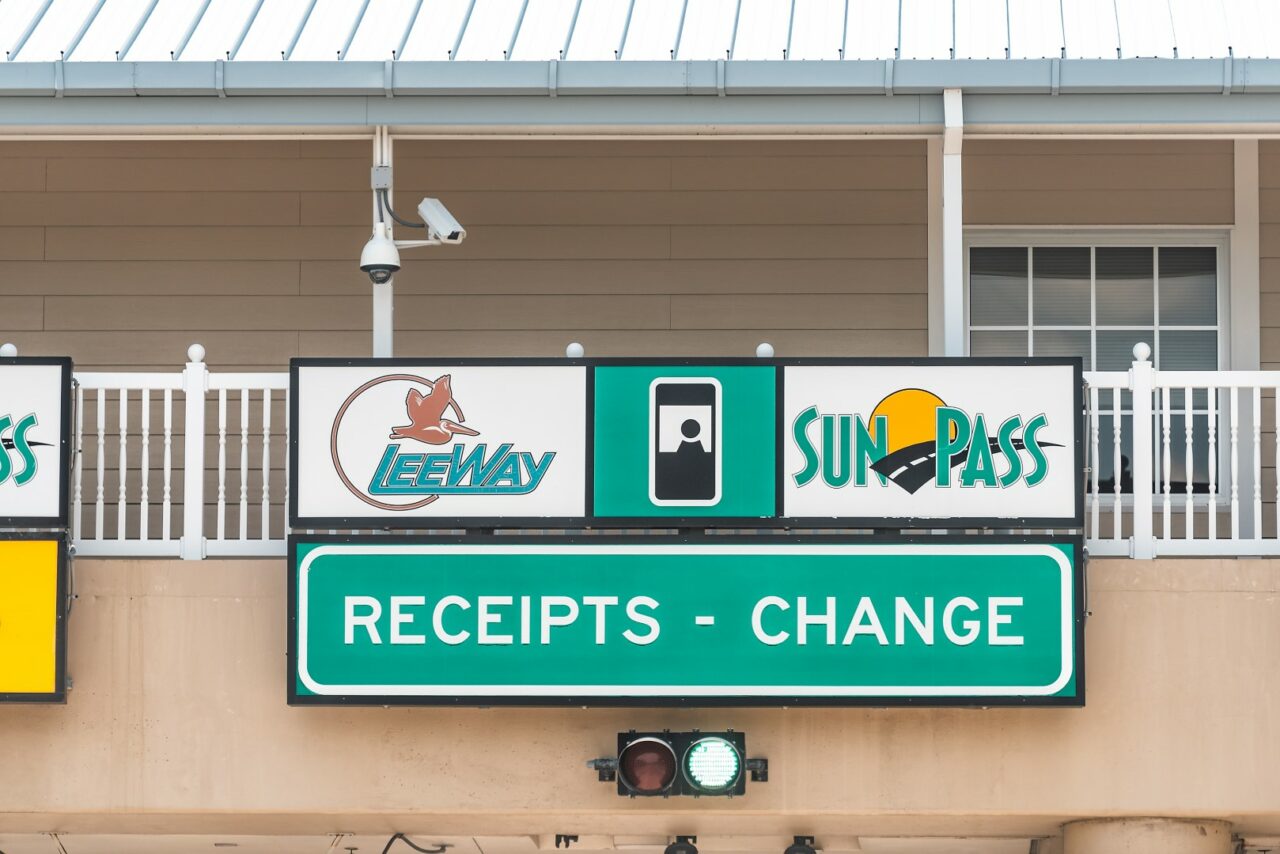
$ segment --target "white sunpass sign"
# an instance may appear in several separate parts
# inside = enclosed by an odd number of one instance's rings
[[[587,372],[583,366],[523,361],[518,366],[485,360],[422,362],[355,360],[295,360],[292,365],[293,422],[291,517],[294,524],[337,525],[348,523],[411,525],[414,520],[462,520],[579,517],[586,515],[587,432],[586,428]]]
[[[1005,520],[1034,524],[1082,524],[1083,504],[1082,379],[1079,359],[1028,359],[1023,365],[973,359],[951,364],[926,359],[916,364],[787,365],[783,370],[782,455],[782,514],[793,519],[837,518],[876,526],[892,521],[965,519],[977,525]]]
[[[61,527],[67,524],[67,497],[70,439],[70,412],[71,360],[66,358],[0,358],[0,527]]]

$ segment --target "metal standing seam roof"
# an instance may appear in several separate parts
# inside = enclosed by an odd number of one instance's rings
[[[441,132],[933,133],[943,124],[942,92],[963,89],[965,129],[995,133],[1087,131],[1280,134],[1280,57],[1280,6],[1280,0],[0,0],[0,132],[31,133],[117,129],[132,132],[352,129],[376,125]]]
[[[474,62],[532,61],[851,60],[1235,58],[1280,56],[1280,0],[0,0],[0,41],[7,63],[45,62],[274,61],[288,62],[413,61]]]

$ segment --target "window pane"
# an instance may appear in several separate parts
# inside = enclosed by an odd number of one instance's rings
[[[970,355],[977,356],[1028,356],[1028,337],[1026,332],[988,331],[972,331],[970,335]]]
[[[1150,247],[1097,247],[1096,252],[1097,307],[1097,321],[1099,326],[1116,325],[1145,325],[1154,323],[1154,253]]]
[[[1171,411],[1169,440],[1170,464],[1168,476],[1172,502],[1180,508],[1179,501],[1185,499],[1187,482],[1185,413],[1181,411]],[[1209,493],[1209,481],[1208,468],[1209,451],[1207,430],[1208,413],[1192,413],[1192,493]],[[1158,468],[1162,465],[1163,442],[1162,423],[1158,418],[1155,436],[1158,447],[1156,462],[1158,475],[1156,500],[1158,507],[1162,505],[1165,476]],[[1216,479],[1220,482],[1222,472],[1218,471]]]
[[[1159,248],[1159,303],[1160,323],[1171,325],[1217,325],[1217,310],[1216,249],[1212,247]]]
[[[1106,497],[1114,494],[1116,471],[1114,449],[1114,418],[1110,390],[1099,394],[1101,413],[1098,418],[1099,447],[1097,460],[1093,462],[1098,469],[1099,491],[1103,497],[1104,507],[1110,511],[1110,503]],[[1121,437],[1120,484],[1122,493],[1131,494],[1133,490],[1132,473],[1132,415],[1121,413]],[[1092,490],[1092,482],[1090,478],[1088,489]]]
[[[970,291],[971,297],[970,324],[974,326],[1027,325],[1027,248],[998,248],[976,247],[970,250]]]
[[[1033,311],[1035,325],[1089,325],[1091,321],[1090,302],[1090,250],[1086,247],[1034,248],[1033,253]]]
[[[1166,370],[1208,371],[1217,369],[1218,344],[1216,331],[1161,331],[1160,344],[1156,367]],[[1193,390],[1192,405],[1194,409],[1201,410],[1207,406],[1207,389],[1197,388]],[[1182,388],[1171,389],[1171,406],[1177,411],[1184,407],[1185,394]]]
[[[1160,335],[1160,351],[1158,355],[1158,368],[1165,370],[1215,370],[1218,366],[1217,331],[1163,331]]]
[[[1074,331],[1044,330],[1035,330],[1033,338],[1033,355],[1038,356],[1078,356],[1083,358],[1083,370],[1092,370],[1091,359],[1090,332],[1086,330]]]
[[[1151,330],[1101,330],[1097,331],[1097,351],[1096,370],[1106,371],[1129,370],[1134,359],[1133,348],[1136,343],[1144,342],[1151,346],[1155,338]]]

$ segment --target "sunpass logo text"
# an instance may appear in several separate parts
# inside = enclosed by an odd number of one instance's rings
[[[885,397],[867,418],[851,414],[821,414],[814,405],[801,412],[792,424],[792,437],[803,458],[803,468],[792,476],[798,486],[804,486],[818,477],[829,487],[867,486],[872,473],[882,485],[890,481],[912,495],[931,480],[936,488],[963,487],[1007,488],[1021,482],[1033,488],[1044,480],[1050,467],[1043,448],[1061,446],[1044,440],[1039,434],[1049,423],[1044,413],[1025,419],[1021,415],[1006,416],[997,423],[985,413],[972,413],[946,404],[939,396],[922,389],[900,389]],[[815,422],[821,422],[816,436],[810,434]]]
[[[28,440],[28,432],[38,424],[36,414],[32,413],[21,418],[15,423],[11,415],[0,416],[0,486],[12,479],[17,486],[23,486],[32,480],[37,470],[37,462],[31,447],[47,444]],[[10,453],[16,453],[23,465],[20,469],[15,466]]]
[[[489,454],[487,444],[481,443],[470,449],[461,444],[455,445],[450,453],[405,453],[395,444],[387,445],[368,488],[370,495],[439,495],[462,494],[519,495],[530,493],[537,488],[555,456],[555,452],[545,452],[535,460],[534,454],[527,452],[513,452],[511,443],[501,444]]]

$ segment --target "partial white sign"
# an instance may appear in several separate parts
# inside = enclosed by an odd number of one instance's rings
[[[783,516],[805,518],[836,517],[855,519],[1079,520],[1082,511],[1081,398],[1079,367],[1072,364],[987,365],[933,365],[788,366],[784,368],[783,457]]]
[[[69,359],[11,358],[0,360],[0,527],[54,527],[67,524],[67,466],[69,442],[69,407],[71,363]]]
[[[562,365],[472,365],[390,362],[310,364],[302,359],[294,363],[293,439],[294,521],[377,519],[402,526],[418,518],[581,517],[585,515],[586,451],[586,368]]]

